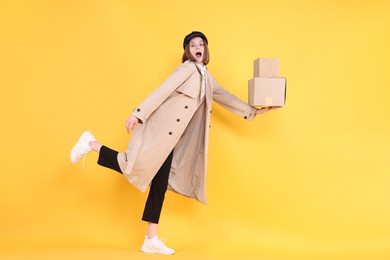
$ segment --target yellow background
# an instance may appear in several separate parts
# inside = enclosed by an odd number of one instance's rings
[[[140,219],[147,194],[139,192],[118,174],[96,165],[97,154],[88,154],[82,171],[82,163],[70,164],[69,152],[83,130],[91,130],[99,141],[115,149],[124,150],[130,137],[125,131],[124,122],[130,112],[180,64],[183,37],[193,30],[203,31],[209,39],[211,61],[208,68],[220,84],[242,99],[247,101],[247,82],[253,75],[253,60],[258,57],[280,57],[281,75],[287,77],[287,105],[282,109],[265,114],[250,123],[214,104],[210,141],[208,188],[209,206],[204,205],[168,192],[162,215],[159,232],[177,252],[173,258],[296,259],[390,259],[390,200],[389,117],[390,2],[377,0],[363,1],[284,1],[280,0],[226,1],[143,1],[105,0],[59,1],[0,0],[0,110],[1,116],[0,257],[67,259],[105,258],[116,254],[116,259],[141,258],[146,256],[138,252],[145,233],[145,225]]]

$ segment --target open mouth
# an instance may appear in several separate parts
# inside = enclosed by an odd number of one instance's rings
[[[196,54],[195,54],[197,58],[201,58],[202,57],[202,53],[200,52],[196,52]]]

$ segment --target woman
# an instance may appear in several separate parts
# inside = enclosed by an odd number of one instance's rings
[[[70,153],[72,163],[76,162],[88,152],[94,151],[99,153],[98,164],[112,169],[122,173],[129,182],[142,191],[146,190],[149,185],[150,189],[142,219],[148,223],[147,232],[141,251],[150,253],[173,254],[174,250],[164,245],[157,237],[157,228],[166,190],[168,189],[207,204],[205,184],[206,176],[208,137],[211,112],[211,100],[215,101],[227,109],[247,120],[252,120],[256,114],[261,114],[278,107],[269,107],[258,109],[250,106],[233,95],[219,85],[207,70],[206,66],[209,61],[208,39],[203,33],[195,31],[185,36],[183,44],[184,52],[181,65],[150,95],[137,107],[127,119],[125,125],[128,133],[134,131],[125,153],[119,153],[103,145],[95,139],[90,132],[84,132]]]

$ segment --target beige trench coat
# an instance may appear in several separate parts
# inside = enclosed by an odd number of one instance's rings
[[[186,61],[175,69],[173,73],[148,97],[131,113],[141,121],[135,127],[130,141],[125,153],[118,153],[118,159],[119,165],[127,180],[140,190],[144,192],[150,184],[153,178],[169,154],[174,149],[168,189],[188,197],[193,198],[204,204],[207,204],[206,191],[206,173],[208,150],[209,127],[212,108],[212,100],[245,119],[250,120],[254,118],[256,110],[221,87],[207,71],[203,77],[196,66],[192,61]],[[201,101],[200,92],[202,80],[206,80],[206,91],[205,98]]]

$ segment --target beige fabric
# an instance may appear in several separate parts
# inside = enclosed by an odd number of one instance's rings
[[[207,204],[206,191],[206,175],[209,128],[211,113],[211,100],[215,101],[224,107],[246,119],[250,120],[254,118],[256,110],[221,87],[206,70],[206,94],[204,102],[200,102],[200,92],[202,77],[194,62],[187,61],[182,64],[167,78],[165,82],[150,95],[131,113],[143,122],[135,127],[126,152],[118,154],[118,161],[122,171],[127,180],[140,190],[145,191],[153,178],[173,148],[174,150],[173,160],[169,180],[169,189],[188,197],[193,198],[202,203]]]

